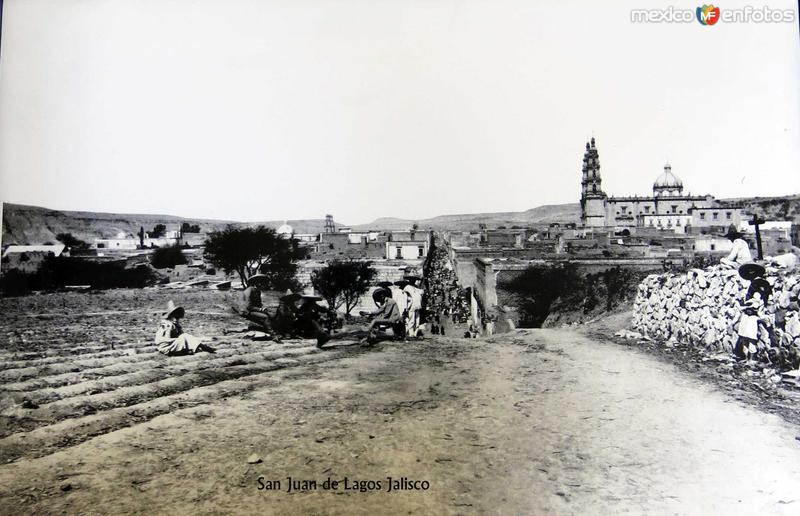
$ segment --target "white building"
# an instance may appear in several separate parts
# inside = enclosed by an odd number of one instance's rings
[[[425,258],[428,252],[428,239],[424,240],[402,241],[389,241],[385,243],[386,249],[386,259],[390,260],[394,259],[413,260],[417,260]]]

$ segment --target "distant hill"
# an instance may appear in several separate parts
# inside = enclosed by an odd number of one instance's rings
[[[53,210],[46,208],[3,203],[2,245],[18,244],[25,245],[42,244],[56,241],[57,233],[71,233],[79,239],[90,242],[97,238],[112,237],[121,232],[136,234],[141,226],[150,231],[156,224],[166,224],[168,229],[178,229],[183,222],[199,225],[202,233],[222,229],[229,224],[245,226],[260,224],[275,228],[281,226],[285,221],[242,222],[187,218],[165,215],[97,213]],[[445,230],[475,230],[483,223],[489,228],[536,225],[541,224],[579,222],[580,212],[579,202],[554,205],[546,205],[519,212],[507,212],[443,215],[427,219],[416,220],[387,217],[377,219],[370,223],[352,226],[353,230],[408,230],[416,223],[420,229]],[[756,212],[770,220],[791,220],[800,224],[800,193],[786,196],[719,199],[720,204],[742,206],[747,213]],[[324,219],[288,220],[296,233],[321,233],[324,229]],[[343,224],[336,223],[337,228]]]
[[[445,229],[458,230],[464,230],[477,229],[480,224],[484,224],[489,228],[495,228],[499,226],[510,227],[514,225],[520,225],[543,224],[557,222],[561,223],[578,222],[580,217],[580,203],[569,203],[557,205],[546,205],[520,212],[506,212],[467,214],[444,215],[426,219],[415,220],[394,218],[380,218],[370,223],[352,227],[357,230],[374,229],[384,229],[403,230],[408,229],[415,223],[422,229],[428,229],[441,230]]]
[[[54,210],[40,207],[4,203],[2,222],[2,245],[18,244],[23,245],[43,244],[49,242],[56,242],[56,235],[60,233],[70,233],[77,238],[92,243],[94,239],[114,237],[120,232],[135,235],[142,226],[147,231],[152,230],[156,224],[165,224],[168,230],[178,230],[183,222],[199,226],[202,233],[223,229],[228,224],[247,226],[261,224],[276,229],[288,221],[265,221],[253,223],[187,218],[168,215],[142,214],[121,214]],[[323,231],[325,220],[289,220],[288,222],[297,233],[317,233]]]
[[[747,213],[757,213],[768,220],[791,220],[800,225],[800,194],[795,194],[786,196],[770,197],[734,198],[718,200],[723,204],[737,206],[742,206]]]

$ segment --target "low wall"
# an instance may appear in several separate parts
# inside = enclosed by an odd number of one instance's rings
[[[704,269],[693,269],[684,274],[674,274],[668,273],[648,276],[639,286],[633,310],[633,328],[643,334],[658,339],[680,341],[710,350],[732,352],[738,338],[738,325],[742,312],[741,305],[745,299],[750,282],[741,278],[736,270],[725,269],[720,266],[714,266]],[[797,297],[800,292],[800,271],[789,272],[767,268],[767,279],[773,287],[773,292],[767,304],[760,310],[761,320],[758,333],[759,358],[767,359],[770,353],[785,351],[795,352],[800,343],[800,326]]]
[[[372,268],[376,270],[376,274],[373,280],[373,285],[366,294],[363,295],[360,302],[353,311],[354,316],[360,310],[371,311],[377,309],[371,295],[379,282],[389,281],[393,283],[397,281],[402,280],[409,270],[419,273],[422,270],[423,260],[371,260]],[[323,261],[305,260],[298,263],[298,270],[295,277],[301,285],[305,291],[311,292],[313,289],[311,285],[311,276],[315,270],[319,270],[326,267],[327,263]]]

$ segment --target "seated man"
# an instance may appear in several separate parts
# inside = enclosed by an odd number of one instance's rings
[[[272,325],[271,318],[266,308],[262,306],[261,289],[265,284],[266,276],[262,274],[255,274],[248,279],[248,286],[239,296],[233,310],[241,316],[257,325],[259,330],[272,334]]]
[[[297,332],[297,310],[295,303],[303,297],[299,294],[288,291],[285,295],[280,298],[274,319],[272,321],[272,326],[277,334],[284,338],[294,336]]]
[[[168,356],[177,356],[197,353],[203,351],[212,353],[216,352],[213,347],[203,344],[199,338],[188,334],[184,333],[180,324],[180,319],[184,317],[185,313],[183,307],[175,306],[173,302],[169,300],[167,310],[164,314],[164,318],[161,322],[155,336],[155,343],[159,352]]]
[[[734,226],[730,226],[725,237],[732,241],[733,246],[728,256],[720,259],[720,263],[725,266],[731,268],[737,268],[741,265],[753,262],[753,260],[749,245],[742,237],[743,236]]]
[[[298,332],[305,338],[317,338],[317,347],[320,348],[332,338],[323,328],[321,322],[322,318],[327,316],[327,310],[317,304],[317,302],[323,299],[319,297],[303,295],[301,299],[301,303],[295,312]]]
[[[367,312],[361,311],[359,315],[374,317],[368,328],[368,334],[366,341],[371,344],[375,342],[377,330],[381,327],[391,327],[396,337],[403,337],[405,333],[404,328],[403,320],[397,304],[392,298],[391,291],[386,288],[379,288],[373,293],[373,297],[379,306],[377,310],[373,312]]]

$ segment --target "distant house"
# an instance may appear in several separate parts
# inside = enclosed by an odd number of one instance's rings
[[[403,241],[388,241],[385,243],[386,249],[385,259],[389,260],[395,259],[410,260],[417,260],[425,258],[428,252],[429,240],[407,240]]]
[[[2,257],[4,258],[11,255],[25,253],[42,253],[46,254],[51,253],[57,257],[64,253],[66,249],[66,246],[62,244],[54,244],[52,245],[10,245],[3,253]]]
[[[101,250],[134,250],[138,249],[140,245],[140,241],[138,237],[126,232],[120,232],[113,238],[107,238],[95,239],[95,248]],[[178,246],[183,244],[182,232],[175,230],[171,231],[165,231],[163,236],[153,238],[148,236],[144,238],[144,247],[148,248],[153,247],[159,247]],[[201,234],[193,234],[193,242],[197,245],[204,243],[205,235]]]
[[[102,239],[95,239],[95,247],[98,249],[121,250],[134,250],[138,248],[140,242],[139,239],[130,234],[124,232],[120,232],[114,238]]]

